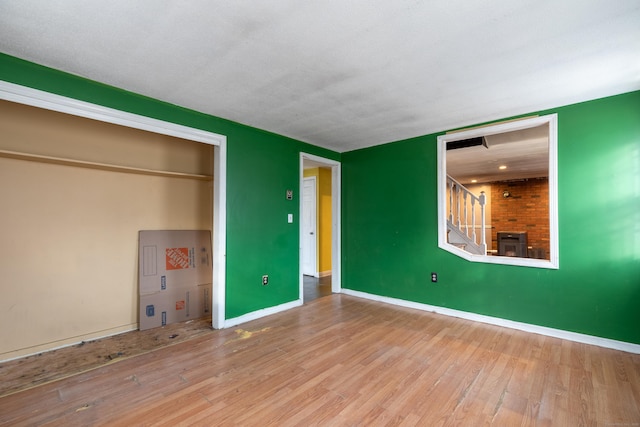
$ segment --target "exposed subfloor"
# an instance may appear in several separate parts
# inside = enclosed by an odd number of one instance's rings
[[[203,318],[141,331],[137,330],[38,354],[6,362],[0,364],[0,375],[3,379],[0,383],[0,397],[83,372],[111,363],[120,359],[136,356],[159,348],[176,344],[212,332],[211,318]]]
[[[6,362],[0,364],[0,375],[3,379],[0,383],[0,397],[83,372],[111,363],[120,359],[136,356],[159,348],[176,344],[212,332],[211,318],[203,318],[142,331],[133,331],[38,354]],[[305,303],[331,294],[331,276],[319,278],[304,275],[304,299]]]

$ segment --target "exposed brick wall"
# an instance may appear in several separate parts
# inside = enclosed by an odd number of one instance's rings
[[[497,249],[497,232],[518,232],[527,231],[529,247],[544,249],[546,259],[549,259],[549,251],[550,247],[549,238],[550,234],[549,225],[549,187],[547,178],[537,178],[521,181],[497,182],[491,184],[492,247]],[[510,193],[510,197],[506,198],[502,195],[505,190]]]

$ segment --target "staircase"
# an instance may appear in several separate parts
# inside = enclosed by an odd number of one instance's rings
[[[447,190],[449,198],[449,203],[447,217],[447,238],[448,242],[471,254],[486,255],[485,222],[485,211],[486,197],[483,191],[478,197],[461,184],[451,177],[447,175]],[[476,221],[476,211],[479,210],[480,220]],[[476,234],[476,226],[479,226],[481,232]]]

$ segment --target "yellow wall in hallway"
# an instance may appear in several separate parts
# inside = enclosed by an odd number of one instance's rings
[[[317,225],[318,226],[317,257],[318,270],[321,276],[331,274],[331,235],[332,215],[331,206],[332,202],[331,197],[331,189],[332,185],[331,178],[331,169],[323,167],[304,169],[303,177],[316,177],[317,187],[316,191],[317,197],[317,216],[318,220]]]

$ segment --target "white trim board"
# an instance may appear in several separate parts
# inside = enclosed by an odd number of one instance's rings
[[[288,310],[297,307],[304,305],[302,301],[303,300],[299,299],[291,302],[286,303],[275,306],[270,307],[245,314],[235,318],[227,319],[224,324],[224,328],[227,328],[251,321],[256,320],[261,318]]]
[[[438,247],[469,261],[493,264],[511,265],[540,268],[559,269],[559,250],[557,176],[557,137],[558,119],[556,113],[543,116],[526,118],[463,130],[445,134],[437,137],[437,160],[438,240]],[[549,188],[549,233],[550,245],[549,260],[472,254],[455,246],[447,241],[447,215],[446,208],[447,204],[446,185],[447,180],[446,159],[446,144],[450,142],[532,128],[546,123],[549,128],[548,180]]]
[[[118,110],[18,85],[0,80],[0,99],[109,123],[208,144],[214,146],[214,173],[213,206],[214,217],[212,226],[213,232],[213,264],[212,323],[213,327],[218,329],[224,327],[225,322],[226,252],[226,176],[227,172],[226,151],[227,140],[226,136]]]
[[[47,92],[18,85],[0,80],[0,99],[41,108],[96,120],[104,122],[176,137],[218,146],[226,142],[226,136],[144,116],[126,112],[103,106],[62,96]]]
[[[347,295],[375,301],[434,313],[488,324],[567,340],[607,348],[623,351],[636,354],[640,354],[640,345],[631,343],[562,330],[530,324],[473,313],[442,307],[409,301],[390,297],[386,297],[348,289],[342,289],[342,293]]]
[[[320,206],[318,192],[319,194],[319,177],[312,176],[308,177],[303,177],[302,184],[300,191],[300,204],[301,208],[299,213],[300,245],[300,250],[301,260],[300,269],[302,273],[307,275],[311,272],[311,276],[318,278],[320,274],[318,273],[320,252],[319,248],[320,242],[320,236],[318,232],[320,227],[319,223],[319,216]],[[315,211],[313,214],[315,227],[313,232],[315,243],[315,248],[311,247],[313,251],[313,265],[308,269],[302,267],[305,265],[305,254],[308,254],[311,245],[305,245],[305,241],[304,237],[306,232],[305,227],[305,211],[306,213],[304,198],[305,200],[305,182],[310,182],[313,181],[313,190],[315,198],[313,201]]]

